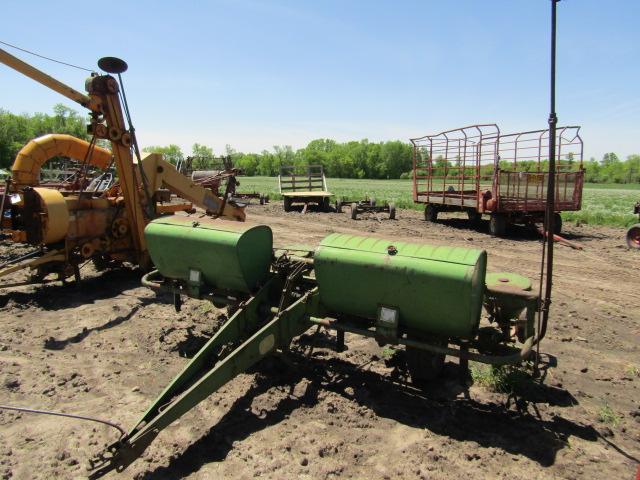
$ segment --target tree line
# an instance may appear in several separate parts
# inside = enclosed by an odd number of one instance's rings
[[[259,153],[246,153],[238,152],[228,145],[224,154],[230,156],[235,167],[240,168],[246,176],[276,176],[279,172],[280,166],[302,166],[312,164],[319,164],[323,166],[325,175],[330,177],[379,179],[396,178],[408,173],[412,167],[412,146],[400,141],[390,141],[375,143],[364,140],[339,143],[330,139],[318,139],[310,142],[306,147],[295,150],[290,146],[274,146],[272,150],[264,150]],[[173,144],[166,146],[150,146],[143,149],[147,151],[161,153],[174,164],[186,158],[179,146]],[[211,148],[198,144],[194,144],[190,155],[196,159],[195,168],[207,168],[208,159],[213,163],[215,159]]]
[[[259,153],[246,153],[238,152],[228,145],[222,154],[230,156],[235,166],[243,171],[244,175],[276,176],[281,165],[295,165],[322,164],[327,177],[370,179],[387,179],[410,178],[412,167],[412,145],[401,141],[371,142],[366,139],[341,143],[331,139],[317,139],[310,142],[306,147],[294,150],[291,146],[277,146]],[[19,150],[32,139],[48,133],[66,133],[89,141],[86,131],[87,120],[77,112],[61,104],[53,106],[53,114],[38,113],[32,114],[16,114],[0,109],[0,168],[7,168],[11,166]],[[586,170],[585,181],[593,183],[640,183],[640,155],[630,155],[623,161],[614,153],[606,153],[600,161],[593,158],[583,163]],[[165,146],[147,146],[144,151],[162,153],[169,162],[176,164],[189,155],[197,159],[193,166],[197,169],[205,169],[216,160],[212,148],[195,142],[190,152],[186,155],[178,145],[172,144]],[[434,165],[440,175],[456,162],[435,158]],[[471,170],[464,175],[471,175]]]
[[[7,168],[12,165],[19,150],[31,140],[40,136],[51,133],[62,133],[69,134],[82,139],[89,140],[86,127],[87,119],[83,117],[77,112],[61,104],[53,106],[53,115],[43,113],[27,114],[14,114],[0,108],[0,168]]]

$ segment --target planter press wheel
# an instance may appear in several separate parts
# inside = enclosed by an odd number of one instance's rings
[[[626,236],[626,241],[629,248],[640,249],[640,223],[632,226],[628,229]]]
[[[357,218],[357,203],[352,203],[351,206],[351,218],[354,220],[358,219]]]
[[[431,352],[414,347],[406,346],[406,358],[407,368],[411,378],[411,382],[418,385],[422,383],[436,379],[441,373],[443,369],[446,355]],[[441,341],[436,343],[441,346],[447,346],[447,341]]]

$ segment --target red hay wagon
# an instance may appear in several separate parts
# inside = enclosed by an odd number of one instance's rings
[[[439,212],[466,211],[471,222],[478,222],[484,213],[490,215],[490,233],[496,236],[504,235],[509,223],[531,224],[543,221],[545,208],[548,174],[549,130],[539,130],[502,135],[496,123],[470,126],[413,139],[413,202],[425,204],[425,220],[436,221]],[[584,177],[583,160],[583,145],[578,126],[557,127],[556,150],[556,233],[560,233],[561,225],[560,212],[580,210]]]

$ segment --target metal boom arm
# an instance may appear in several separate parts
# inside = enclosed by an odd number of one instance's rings
[[[55,91],[88,109],[95,112],[101,112],[100,103],[86,95],[72,88],[32,66],[26,63],[2,49],[0,49],[0,61],[15,70],[43,85]]]
[[[281,291],[282,281],[278,278],[272,278],[260,292],[249,300],[207,343],[156,400],[126,437],[113,444],[91,462],[96,469],[90,478],[98,478],[113,470],[120,472],[125,469],[141,455],[160,432],[232,379],[278,348],[287,347],[293,338],[303,333],[313,325],[309,320],[310,316],[318,312],[319,298],[317,287],[311,290],[287,308],[274,315],[263,311],[269,297]],[[239,345],[226,355],[220,351],[228,344]]]

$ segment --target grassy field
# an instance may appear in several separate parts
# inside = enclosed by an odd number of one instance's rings
[[[632,214],[633,205],[640,199],[640,184],[613,185],[593,184],[586,184],[583,193],[583,203],[582,210],[578,212],[566,212],[562,214],[564,221],[579,221],[584,223],[625,227],[638,222],[638,217]],[[365,180],[332,178],[327,180],[328,187],[333,194],[342,198],[349,198],[360,199],[367,195],[372,196],[379,200],[384,200],[395,203],[399,208],[409,208],[422,210],[423,206],[412,203],[412,184],[410,180]],[[240,191],[255,191],[268,194],[274,199],[279,199],[277,177],[240,177]]]

